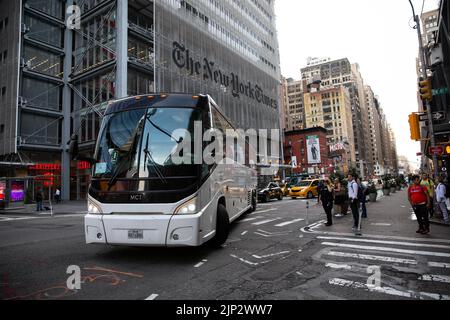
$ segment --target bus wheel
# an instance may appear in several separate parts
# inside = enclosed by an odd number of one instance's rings
[[[226,241],[228,237],[229,233],[229,228],[230,226],[228,214],[226,208],[221,204],[218,205],[217,214],[216,229],[216,233],[215,237],[211,240],[211,245],[214,247],[221,247]]]

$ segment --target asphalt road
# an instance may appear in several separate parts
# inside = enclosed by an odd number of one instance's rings
[[[369,218],[363,221],[363,236],[356,237],[351,230],[351,215],[335,220],[335,224],[329,228],[320,223],[325,217],[322,208],[312,201],[308,217],[310,230],[303,229],[307,225],[306,201],[286,199],[258,205],[257,212],[243,217],[233,224],[229,240],[222,249],[213,249],[207,246],[196,248],[138,248],[85,245],[83,230],[83,216],[79,214],[52,217],[0,216],[0,299],[133,299],[187,300],[196,299],[244,300],[277,299],[297,300],[302,299],[428,299],[433,300],[450,299],[450,228],[445,226],[432,226],[431,235],[425,236],[415,234],[417,226],[411,215],[405,191],[368,205]],[[82,283],[80,290],[70,290],[66,287],[67,269],[71,265],[80,266]]]

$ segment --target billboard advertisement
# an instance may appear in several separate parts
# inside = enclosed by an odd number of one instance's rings
[[[320,164],[321,162],[321,157],[320,148],[319,137],[316,135],[312,136],[307,136],[307,146],[308,164]]]
[[[11,184],[11,189],[10,196],[11,202],[20,202],[24,201],[25,196],[24,187],[24,181],[12,181]]]

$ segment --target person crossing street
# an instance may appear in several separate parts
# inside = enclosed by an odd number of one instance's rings
[[[319,194],[318,201],[322,203],[324,209],[327,216],[327,221],[326,226],[332,226],[333,222],[332,220],[333,198],[333,187],[329,179],[326,179],[324,183],[319,190]]]
[[[348,195],[350,203],[350,205],[353,217],[353,226],[352,230],[355,231],[359,228],[360,224],[359,223],[359,203],[358,190],[359,188],[357,182],[355,181],[355,177],[353,177],[350,173],[348,176]]]
[[[413,176],[413,184],[409,187],[408,192],[408,199],[417,217],[419,228],[416,232],[425,235],[430,233],[430,228],[429,217],[427,209],[429,206],[431,199],[429,195],[428,191],[426,187],[421,185],[419,176]]]

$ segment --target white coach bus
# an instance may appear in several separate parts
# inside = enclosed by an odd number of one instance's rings
[[[216,246],[222,245],[228,237],[230,224],[244,213],[256,210],[257,196],[257,172],[249,159],[250,145],[244,136],[245,151],[239,148],[238,139],[233,139],[233,145],[222,144],[225,154],[232,149],[232,154],[236,155],[232,161],[207,164],[204,160],[180,163],[173,158],[180,150],[179,145],[186,142],[186,131],[192,137],[197,134],[201,122],[201,134],[235,128],[209,95],[159,94],[132,97],[112,102],[108,105],[97,140],[94,158],[89,160],[94,164],[88,198],[88,213],[85,217],[85,236],[87,244],[102,244],[136,246],[199,246],[209,241]],[[202,135],[202,142],[192,139],[192,150],[199,148],[202,155],[210,142],[205,142]],[[77,136],[73,136],[70,149],[75,157],[78,153]],[[183,150],[182,159],[194,159],[194,154],[188,154]],[[245,155],[245,161],[236,161],[238,151]],[[217,152],[209,150],[211,157],[215,157]]]

